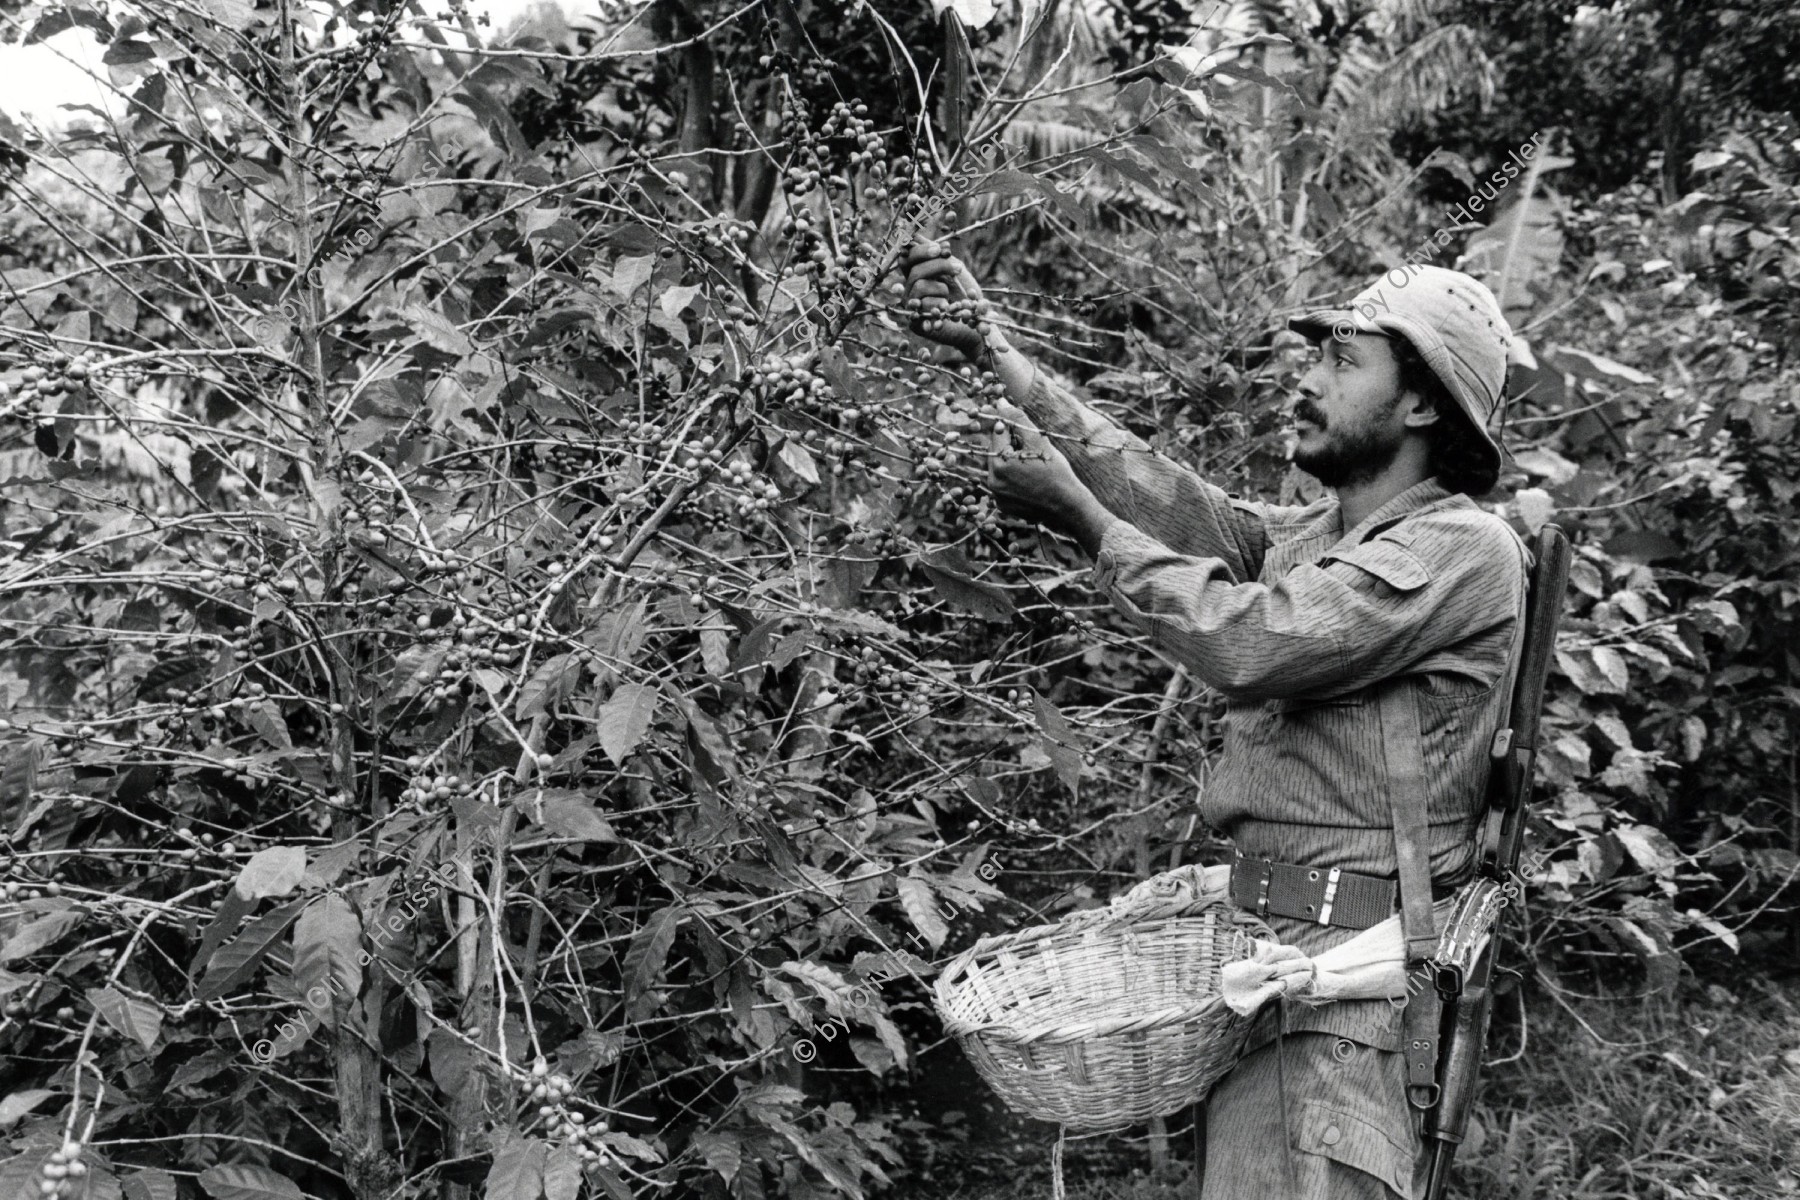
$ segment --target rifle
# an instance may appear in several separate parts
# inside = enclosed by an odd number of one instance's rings
[[[1536,534],[1528,583],[1522,655],[1508,712],[1508,724],[1495,733],[1485,799],[1485,811],[1479,836],[1478,873],[1502,885],[1514,882],[1532,784],[1541,710],[1568,581],[1571,556],[1570,541],[1558,525],[1546,524]],[[1460,971],[1441,971],[1434,983],[1443,1001],[1437,1102],[1425,1115],[1425,1135],[1431,1152],[1425,1200],[1440,1200],[1457,1146],[1463,1141],[1477,1086],[1492,1003],[1492,974],[1502,926],[1496,920],[1487,945],[1464,978]]]

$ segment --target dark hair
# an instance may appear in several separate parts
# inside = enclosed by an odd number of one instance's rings
[[[1482,435],[1443,382],[1427,364],[1412,343],[1404,337],[1395,336],[1392,340],[1394,355],[1399,368],[1401,389],[1425,397],[1440,416],[1428,429],[1430,471],[1448,490],[1479,496],[1491,490],[1497,483],[1498,474]]]

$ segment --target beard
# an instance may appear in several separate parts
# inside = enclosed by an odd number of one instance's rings
[[[1379,428],[1332,429],[1321,425],[1319,432],[1323,437],[1323,445],[1309,449],[1296,447],[1292,461],[1297,467],[1316,478],[1324,486],[1336,489],[1359,485],[1375,479],[1392,465],[1401,448],[1403,438],[1389,435]]]

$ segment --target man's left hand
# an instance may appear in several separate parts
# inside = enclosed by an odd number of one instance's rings
[[[989,487],[1000,510],[1008,515],[1032,521],[1083,540],[1082,535],[1106,510],[1075,474],[1067,460],[1031,422],[1024,412],[1004,403],[998,407],[1008,432],[995,435],[995,456],[990,462]]]

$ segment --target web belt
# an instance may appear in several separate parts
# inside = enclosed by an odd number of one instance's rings
[[[1230,881],[1230,896],[1235,905],[1265,916],[1273,915],[1355,930],[1367,929],[1391,917],[1396,909],[1397,881],[1336,868],[1310,867],[1250,858],[1240,854],[1233,860]]]

